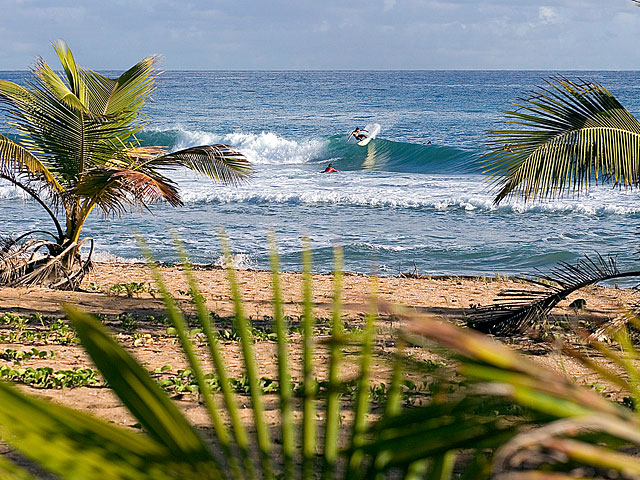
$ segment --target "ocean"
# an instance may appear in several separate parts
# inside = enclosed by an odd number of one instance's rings
[[[271,229],[277,236],[283,270],[301,271],[301,236],[311,237],[315,272],[332,271],[334,245],[343,246],[345,271],[394,275],[402,272],[463,275],[513,275],[546,273],[559,261],[573,262],[584,255],[615,255],[622,268],[637,267],[637,228],[640,218],[639,191],[623,191],[606,184],[574,197],[534,203],[507,202],[494,207],[490,185],[477,162],[485,151],[488,131],[502,126],[503,112],[514,101],[557,72],[522,71],[168,71],[159,76],[158,87],[146,111],[150,123],[139,136],[143,144],[179,149],[200,144],[228,143],[237,147],[253,164],[255,171],[251,180],[237,187],[221,185],[183,170],[175,172],[185,205],[177,209],[161,203],[113,219],[94,211],[83,232],[95,239],[97,260],[139,261],[141,256],[134,239],[134,231],[144,235],[158,260],[170,262],[177,260],[170,231],[179,233],[195,262],[221,263],[218,227],[226,229],[239,267],[264,269],[269,267],[267,234]],[[5,182],[0,182],[0,234],[7,235],[34,229],[53,229],[41,208]],[[589,79],[603,84],[634,116],[640,114],[640,77],[638,72],[559,72],[573,79]],[[353,128],[380,124],[380,134],[364,148],[345,141]],[[0,72],[0,78],[24,84],[27,72]],[[335,174],[321,174],[329,162],[340,171]],[[10,132],[3,120],[1,132]]]

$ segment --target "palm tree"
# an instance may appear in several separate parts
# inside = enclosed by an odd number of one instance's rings
[[[155,88],[156,70],[154,57],[145,58],[114,80],[78,66],[66,44],[60,41],[53,45],[63,69],[60,76],[41,58],[37,58],[28,87],[23,87],[8,81],[0,81],[0,105],[18,134],[14,139],[0,135],[0,178],[10,182],[24,191],[45,209],[55,226],[55,232],[34,231],[6,241],[0,247],[0,283],[12,285],[43,284],[60,288],[76,288],[89,267],[93,241],[80,238],[83,226],[89,215],[96,207],[107,216],[122,213],[134,206],[146,208],[155,201],[164,200],[175,206],[182,205],[177,184],[164,175],[168,169],[185,167],[222,182],[236,182],[251,174],[250,164],[243,155],[227,145],[205,145],[170,153],[159,147],[141,146],[136,137],[147,123],[141,111]],[[91,250],[83,263],[80,254],[80,249],[88,240]],[[52,239],[32,238],[34,234],[47,234]]]
[[[507,123],[519,125],[520,129],[501,130],[493,131],[489,143],[490,150],[485,159],[486,173],[490,174],[497,192],[494,200],[496,204],[510,196],[523,197],[526,201],[538,198],[551,198],[571,193],[579,193],[587,188],[592,182],[609,181],[620,187],[632,187],[640,185],[640,123],[601,85],[591,82],[576,82],[557,76],[514,105],[519,109],[505,112]]]
[[[495,205],[508,197],[522,197],[525,201],[555,197],[583,192],[593,183],[611,181],[618,187],[631,188],[640,186],[640,122],[624,108],[612,94],[599,84],[556,77],[532,92],[515,105],[518,109],[505,112],[507,123],[518,125],[518,129],[492,131],[489,143],[490,149],[483,162],[496,190]],[[504,335],[524,331],[571,293],[581,288],[611,279],[640,276],[640,271],[619,271],[614,258],[604,258],[598,255],[596,259],[587,257],[574,265],[563,262],[556,266],[550,275],[528,280],[538,286],[537,290],[525,289],[502,292],[499,300],[489,307],[483,307],[470,316],[469,325],[481,331]],[[633,305],[632,309],[637,311],[640,305]]]

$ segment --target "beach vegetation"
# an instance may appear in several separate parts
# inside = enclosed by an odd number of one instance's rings
[[[122,282],[120,283],[111,285],[106,292],[110,295],[118,295],[121,293],[125,294],[127,298],[132,298],[134,295],[139,297],[140,294],[147,292],[153,296],[158,291],[153,288],[149,282]]]
[[[44,389],[67,388],[90,386],[94,386],[100,382],[96,370],[89,368],[81,368],[61,370],[55,370],[51,367],[27,367],[23,368],[19,367],[0,366],[0,378],[6,381],[24,384],[36,388]]]
[[[0,245],[0,283],[13,286],[39,284],[55,288],[76,289],[91,265],[93,240],[80,235],[87,219],[95,208],[106,216],[119,215],[133,208],[148,208],[155,201],[165,201],[174,206],[182,205],[178,185],[166,175],[170,169],[187,168],[221,182],[236,182],[250,175],[250,165],[242,154],[228,145],[203,145],[172,152],[156,146],[142,146],[136,136],[148,122],[142,110],[151,97],[158,74],[155,57],[147,57],[116,78],[109,78],[97,72],[78,66],[68,46],[61,40],[53,45],[63,70],[58,74],[41,58],[37,58],[27,87],[0,80],[0,106],[15,134],[0,135],[0,179],[11,183],[43,208],[53,224],[53,230],[39,229],[3,239]]]
[[[31,350],[19,350],[8,348],[4,348],[0,349],[0,359],[12,361],[14,364],[19,365],[24,361],[33,358],[43,359],[55,357],[55,352],[52,350],[48,351],[40,350],[33,346]]]
[[[0,475],[15,478],[37,478],[40,471],[52,472],[57,478],[308,478],[426,478],[431,479],[638,478],[640,467],[636,454],[640,445],[640,418],[633,408],[640,399],[640,373],[634,359],[639,357],[625,328],[617,332],[612,347],[590,340],[589,346],[609,363],[596,362],[588,350],[555,345],[601,378],[581,386],[573,379],[536,364],[481,333],[420,316],[398,307],[377,304],[373,281],[371,309],[361,330],[345,333],[342,316],[341,251],[336,249],[333,308],[329,336],[324,342],[315,339],[309,247],[304,248],[302,363],[298,380],[292,381],[292,351],[286,340],[290,330],[283,314],[277,254],[272,242],[274,330],[276,334],[277,377],[264,377],[255,363],[254,343],[233,268],[227,270],[235,305],[234,325],[239,336],[243,374],[233,380],[221,351],[215,318],[208,312],[201,295],[193,295],[200,331],[206,336],[210,371],[196,353],[189,325],[164,284],[158,268],[150,265],[188,366],[179,369],[167,364],[149,372],[113,339],[102,322],[68,305],[67,314],[96,370],[57,372],[46,369],[8,369],[15,380],[50,389],[105,381],[135,418],[136,433],[81,412],[31,396],[0,381],[0,437],[42,470],[28,470],[10,458],[0,457]],[[211,428],[205,436],[190,424],[166,394],[199,396],[210,416]],[[378,351],[374,326],[380,315],[394,316],[403,327],[393,331],[393,350]],[[251,427],[241,418],[236,395],[249,397]],[[319,379],[315,357],[319,348],[327,349],[326,375]],[[389,380],[380,383],[373,370],[374,361],[389,364]],[[200,291],[185,255],[181,252],[190,289]],[[415,354],[417,348],[436,351],[439,359],[426,361]],[[358,369],[352,377],[338,374],[350,358]],[[629,323],[640,324],[634,314],[629,311]],[[275,411],[266,413],[267,400]]]

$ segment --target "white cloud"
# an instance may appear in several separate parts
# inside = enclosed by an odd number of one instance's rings
[[[315,26],[314,29],[315,32],[320,32],[325,33],[323,32],[328,32],[330,28],[329,23],[327,20],[325,20],[320,23],[320,24]]]
[[[396,4],[396,0],[384,0],[384,8],[383,6],[384,11],[388,11],[392,10],[395,6]]]
[[[559,17],[557,11],[553,7],[543,6],[539,8],[539,20],[544,24],[550,24],[557,23]]]

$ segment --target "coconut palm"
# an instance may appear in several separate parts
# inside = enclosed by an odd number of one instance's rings
[[[563,77],[556,77],[532,92],[515,105],[517,109],[505,112],[506,122],[519,128],[492,131],[489,143],[490,150],[483,161],[497,191],[493,202],[497,204],[507,197],[520,197],[525,200],[544,199],[583,192],[593,183],[611,181],[618,187],[631,188],[640,186],[640,122],[623,107],[613,95],[595,82],[573,81]],[[562,263],[555,267],[551,275],[541,277],[547,284],[542,286],[537,279],[526,279],[542,288],[535,290],[527,289],[501,292],[501,298],[493,305],[480,309],[472,315],[469,324],[485,332],[508,334],[525,331],[531,324],[548,313],[559,302],[578,289],[613,278],[636,277],[640,272],[622,272],[617,269],[614,258],[581,259],[574,265]]]
[[[518,125],[519,129],[492,131],[489,143],[490,150],[485,159],[486,173],[490,174],[497,192],[494,200],[496,204],[510,196],[523,197],[526,201],[538,198],[551,198],[572,193],[579,193],[588,187],[592,182],[609,181],[620,187],[631,187],[640,185],[640,123],[601,85],[591,82],[574,82],[563,77],[559,77],[548,81],[546,86],[536,89],[519,103],[513,103],[518,109],[505,112],[507,123]]]
[[[58,74],[41,58],[37,59],[28,85],[24,87],[8,81],[0,81],[0,104],[18,135],[11,138],[0,135],[0,177],[23,190],[45,209],[55,226],[54,232],[31,232],[14,239],[5,240],[0,249],[0,283],[19,285],[39,283],[62,288],[75,288],[90,265],[90,257],[82,262],[79,249],[88,241],[80,238],[82,229],[90,213],[96,208],[108,216],[122,213],[132,206],[147,208],[153,201],[164,200],[175,206],[182,205],[177,184],[164,175],[168,169],[185,167],[222,182],[235,182],[251,174],[250,165],[242,154],[227,145],[205,145],[170,153],[159,147],[141,146],[136,137],[147,123],[141,111],[155,88],[156,70],[154,57],[147,57],[114,80],[78,66],[66,44],[60,41],[53,45],[62,66],[62,73]],[[34,234],[47,234],[49,238],[32,238]]]

